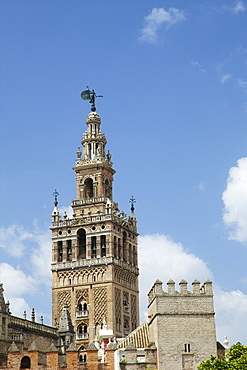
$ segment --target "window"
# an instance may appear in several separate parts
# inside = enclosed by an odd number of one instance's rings
[[[91,237],[91,257],[94,258],[96,257],[97,250],[96,243],[96,236],[92,236],[94,237]]]
[[[105,235],[101,235],[101,242],[100,240],[101,246],[101,257],[105,257],[106,255],[106,237]]]
[[[86,258],[86,231],[83,229],[79,229],[77,233],[77,241],[79,249],[79,253],[78,257],[81,258]]]
[[[191,348],[190,344],[185,344],[184,347],[184,351],[186,352],[190,352],[191,349],[190,346]]]
[[[58,241],[58,262],[61,262],[63,259],[63,246],[62,241]]]
[[[92,198],[93,196],[93,180],[91,178],[87,178],[84,183],[84,197],[87,198]]]
[[[72,259],[72,242],[71,240],[67,240],[67,261],[71,261]]]
[[[23,369],[30,369],[31,365],[31,362],[29,357],[28,356],[24,356],[21,361],[21,365],[20,368]]]
[[[126,263],[127,259],[127,246],[126,239],[127,235],[125,231],[123,233],[123,259]]]
[[[78,340],[88,339],[87,325],[83,323],[84,324],[79,325],[77,329],[76,338]]]

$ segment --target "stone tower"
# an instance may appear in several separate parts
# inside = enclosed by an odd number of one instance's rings
[[[73,217],[69,218],[65,214],[61,217],[58,210],[57,193],[55,193],[55,205],[52,217],[52,305],[53,326],[58,325],[65,304],[68,309],[76,336],[76,347],[86,350],[89,343],[93,341],[102,327],[102,323],[106,322],[108,329],[113,331],[113,335],[117,337],[125,336],[139,325],[138,263],[137,238],[137,224],[133,209],[129,217],[118,210],[118,204],[113,201],[112,187],[115,171],[112,167],[111,156],[108,150],[106,154],[106,138],[100,128],[101,122],[99,115],[93,110],[86,119],[87,129],[82,138],[83,154],[78,147],[76,163],[74,168],[76,179],[76,200],[72,200]]]
[[[175,281],[169,280],[167,284],[167,292],[163,291],[161,281],[157,280],[148,294],[148,309],[150,342],[155,343],[157,350],[157,357],[158,369],[175,370],[195,370],[200,363],[213,356],[217,356],[216,337],[216,333],[214,315],[212,281],[206,280],[202,286],[198,280],[194,280],[192,284],[192,292],[188,290],[186,281],[182,280],[179,284],[180,288],[179,292],[175,290]]]

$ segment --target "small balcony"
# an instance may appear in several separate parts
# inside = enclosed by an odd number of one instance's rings
[[[79,318],[84,317],[88,317],[88,310],[79,310],[81,311],[76,311],[76,317]]]
[[[88,333],[76,333],[76,340],[84,340],[88,339]]]

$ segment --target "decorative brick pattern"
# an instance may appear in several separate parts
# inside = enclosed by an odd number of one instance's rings
[[[102,323],[104,318],[107,322],[107,288],[105,287],[98,287],[100,288],[95,288],[93,289],[94,299],[94,324],[101,323]]]
[[[135,295],[131,294],[131,312],[130,310],[131,314],[131,330],[134,330],[136,328],[137,324],[137,297]]]

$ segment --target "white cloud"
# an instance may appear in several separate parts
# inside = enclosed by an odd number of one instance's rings
[[[29,306],[25,300],[22,296],[25,294],[34,294],[36,290],[36,283],[35,279],[31,276],[26,274],[18,268],[16,269],[12,266],[6,263],[0,263],[0,280],[3,285],[5,292],[4,292],[6,302],[10,300],[10,309],[12,313],[17,316],[21,316],[22,317],[24,310],[30,311]]]
[[[222,195],[222,199],[224,203],[223,219],[224,223],[228,226],[230,230],[229,239],[235,240],[243,243],[247,242],[247,157],[243,157],[237,161],[237,165],[231,168],[228,176],[226,189]]]
[[[232,11],[236,14],[240,12],[242,12],[246,10],[246,9],[242,1],[238,1],[234,7],[233,6]]]
[[[73,212],[73,210],[71,206],[63,206],[58,208],[59,210],[60,216],[63,217],[64,215],[64,213],[66,213],[68,218],[72,218]]]
[[[239,341],[244,344],[246,343],[246,325],[243,324],[246,322],[247,312],[247,297],[244,293],[239,290],[234,291],[226,292],[215,286],[214,288],[215,296],[214,300],[215,302],[216,320],[217,332],[217,336],[218,340],[222,342],[224,336],[227,336],[231,345]]]
[[[225,6],[222,8],[234,14],[240,14],[238,13],[243,12],[247,9],[246,8],[243,3],[242,1],[237,1],[236,0],[235,5],[231,6]]]
[[[31,256],[31,260],[32,264],[34,267],[34,273],[37,278],[42,277],[49,284],[50,284],[51,274],[50,270],[51,258],[51,236],[49,231],[45,232],[41,232],[41,233],[36,235],[36,241],[38,245],[38,248],[33,249]]]
[[[190,283],[197,279],[203,282],[207,279],[212,279],[213,274],[205,262],[193,254],[186,251],[183,247],[181,243],[175,243],[169,236],[159,234],[139,236],[139,254],[140,276],[140,285],[141,289],[140,296],[141,306],[144,310],[147,306],[147,298],[146,296],[148,292],[157,278],[163,281],[165,290],[168,279],[173,279],[178,284],[182,279],[186,279]],[[146,320],[143,314],[142,320]]]
[[[16,225],[12,225],[6,228],[2,227],[0,229],[0,247],[5,248],[6,252],[15,257],[21,257],[23,254],[26,247],[25,241],[26,242],[32,239],[33,235],[28,231],[23,228],[23,226]]]
[[[202,68],[200,64],[196,61],[195,60],[191,60],[191,64],[195,67],[199,69],[199,71],[204,72],[206,72],[205,69]]]
[[[140,34],[139,40],[142,42],[153,43],[157,42],[158,35],[157,33],[159,28],[164,24],[168,28],[173,25],[186,19],[185,18],[184,12],[178,9],[174,8],[169,8],[167,11],[163,8],[153,8],[149,15],[145,17],[145,25],[143,29],[141,29]]]
[[[237,82],[239,87],[243,88],[246,92],[247,90],[247,81],[246,81],[242,79],[238,79]]]
[[[197,185],[199,186],[197,186],[200,191],[204,192],[205,190],[205,184],[202,182]]]
[[[223,84],[233,76],[230,74],[225,74],[221,76],[220,80],[221,84]]]

